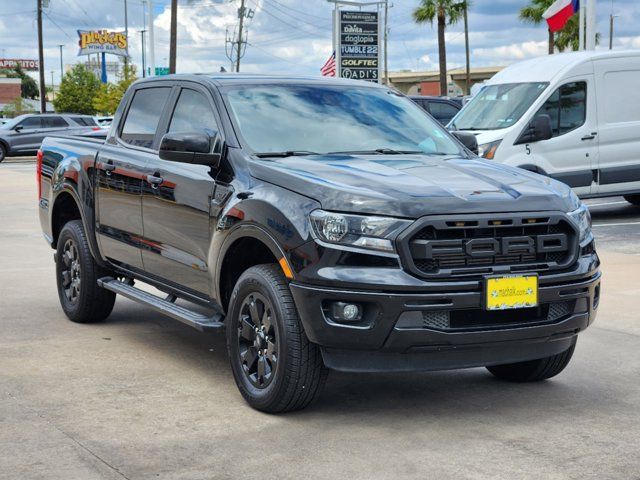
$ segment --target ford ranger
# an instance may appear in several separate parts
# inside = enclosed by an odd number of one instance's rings
[[[269,413],[302,409],[318,396],[329,370],[360,372],[406,372],[483,367],[500,379],[519,382],[539,381],[557,375],[569,364],[579,333],[593,322],[599,302],[600,272],[587,208],[566,185],[547,177],[477,158],[469,133],[455,138],[405,96],[385,87],[351,80],[218,74],[156,77],[135,82],[124,96],[106,138],[47,137],[38,153],[37,173],[40,219],[46,240],[55,251],[57,289],[62,309],[72,322],[97,322],[109,317],[118,294],[203,331],[224,328],[231,369],[240,392],[252,407]]]

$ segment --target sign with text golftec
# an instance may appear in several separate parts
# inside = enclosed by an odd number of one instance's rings
[[[338,25],[339,32],[338,67],[340,77],[345,78],[380,82],[380,37],[379,16],[378,12],[340,10]]]

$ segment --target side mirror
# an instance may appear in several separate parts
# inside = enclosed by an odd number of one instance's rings
[[[466,148],[478,156],[479,151],[478,150],[478,146],[477,139],[475,135],[467,132],[457,131],[449,132],[456,137]]]
[[[540,114],[532,119],[514,144],[517,145],[551,139],[553,135],[550,116],[545,114]]]
[[[16,132],[19,132],[23,130],[25,128],[21,125],[17,125],[12,129]]]
[[[221,140],[217,131],[213,131],[213,135],[203,131],[201,132],[171,132],[164,135],[161,140],[159,152],[159,157],[164,160],[186,163],[206,165],[216,168],[220,162],[222,149]]]

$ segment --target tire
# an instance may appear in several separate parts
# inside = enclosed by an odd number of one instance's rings
[[[0,163],[5,159],[7,154],[7,150],[4,144],[2,143],[0,143]]]
[[[551,378],[559,374],[569,363],[575,350],[576,340],[574,340],[571,346],[565,351],[558,354],[540,359],[516,363],[486,367],[495,376],[501,379],[514,382],[536,382]]]
[[[113,308],[116,294],[98,286],[97,280],[102,277],[107,276],[111,273],[97,265],[90,252],[88,243],[81,220],[74,220],[67,223],[62,229],[58,238],[56,259],[56,276],[59,299],[64,312],[71,321],[79,323],[90,323],[102,321],[109,316]]]
[[[228,310],[226,334],[230,362],[235,381],[242,395],[250,406],[263,412],[276,413],[298,410],[304,408],[317,398],[326,380],[328,371],[324,365],[319,347],[308,340],[299,319],[286,279],[277,265],[260,265],[249,268],[241,275],[232,293]]]
[[[640,206],[640,194],[635,194],[637,195],[625,195],[624,198],[625,200],[633,205],[635,205]]]

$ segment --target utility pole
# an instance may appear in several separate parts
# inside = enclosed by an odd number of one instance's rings
[[[129,44],[128,25],[128,15],[127,0],[124,0],[124,13],[125,31],[125,35],[127,39],[127,53],[124,60],[125,66],[124,74],[124,78],[127,79],[128,77],[129,71],[128,67],[129,63],[129,55],[128,48]]]
[[[388,87],[390,83],[388,76],[388,54],[387,56],[388,48],[388,0],[385,0],[384,5],[384,71],[385,83]]]
[[[148,31],[149,53],[149,61],[148,61],[150,73],[148,74],[151,76],[155,75],[155,56],[154,33],[154,21],[153,4],[153,0],[148,0],[149,4],[149,10]]]
[[[40,103],[40,113],[46,113],[46,101],[45,97],[46,93],[45,82],[44,59],[43,50],[42,16],[42,0],[37,0],[37,19],[38,41],[39,72],[39,81]]]
[[[241,4],[240,8],[238,12],[239,18],[239,25],[237,45],[236,71],[239,72],[240,70],[241,51],[243,35],[243,25],[245,14],[245,0],[241,0]]]
[[[140,30],[139,33],[141,34],[142,40],[142,68],[143,72],[142,75],[144,79],[146,77],[146,73],[145,52],[145,36],[146,30]]]
[[[614,20],[615,16],[612,14],[610,14],[610,23],[609,42],[609,50],[612,50],[613,45],[614,25]]]
[[[59,44],[58,46],[60,51],[60,80],[62,83],[62,79],[64,75],[63,64],[63,49],[64,45],[63,44]]]
[[[54,90],[55,92],[54,85],[54,70],[52,70],[50,71],[51,75],[51,88],[52,98],[53,100]]]
[[[178,0],[171,0],[171,8],[170,31],[170,47],[169,70],[169,74],[176,74],[176,66],[177,28],[177,14]]]
[[[466,65],[466,94],[469,95],[470,93],[470,61],[469,40],[468,17],[468,1],[465,1],[464,6],[464,19],[465,41]]]

